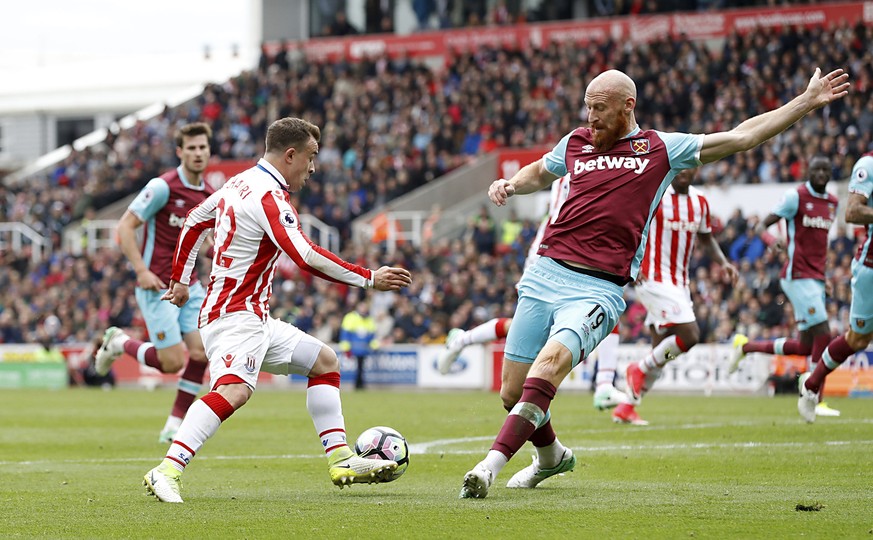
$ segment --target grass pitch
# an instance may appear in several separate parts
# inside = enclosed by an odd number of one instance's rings
[[[393,484],[355,486],[340,490],[330,483],[321,447],[305,409],[305,391],[258,391],[251,402],[229,419],[192,462],[184,477],[183,505],[162,504],[144,495],[142,475],[160,461],[167,447],[155,442],[174,395],[172,391],[70,389],[62,391],[3,391],[0,396],[0,536],[7,538],[526,538],[871,538],[873,534],[873,406],[869,400],[831,400],[844,415],[807,425],[797,415],[795,398],[648,396],[640,411],[651,427],[613,426],[608,413],[593,410],[590,394],[560,392],[551,409],[560,440],[574,449],[579,461],[574,472],[547,480],[534,490],[510,490],[503,487],[513,473],[529,463],[532,448],[526,447],[509,463],[485,500],[458,500],[463,475],[484,455],[505,418],[497,395],[483,392],[344,391],[344,412],[350,438],[373,425],[390,425],[405,435],[413,448],[408,472]]]

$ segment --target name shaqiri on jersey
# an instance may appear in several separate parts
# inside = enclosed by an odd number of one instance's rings
[[[665,143],[654,130],[641,131],[630,137],[619,140],[609,151],[596,152],[590,128],[577,128],[567,142],[565,157],[566,167],[571,176],[568,198],[561,208],[558,216],[548,226],[537,254],[557,259],[569,261],[624,277],[629,278],[634,257],[641,245],[643,233],[662,185],[671,167]]]
[[[813,194],[808,188],[807,183],[797,187],[799,198],[797,211],[787,227],[789,257],[782,270],[781,277],[789,279],[813,279],[824,280],[828,242],[828,233],[835,219],[838,200],[834,195],[828,194],[824,196]]]

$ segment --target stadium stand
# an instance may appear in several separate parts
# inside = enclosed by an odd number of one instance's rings
[[[870,148],[873,128],[870,51],[872,27],[845,24],[827,28],[788,27],[730,35],[719,51],[681,37],[630,48],[614,42],[548,44],[542,50],[481,47],[471,52],[454,52],[441,69],[411,58],[376,56],[355,61],[310,61],[295,48],[272,55],[266,50],[257,68],[221,84],[210,84],[198,99],[137,123],[132,129],[110,132],[102,143],[75,152],[50,170],[13,185],[0,185],[0,216],[3,222],[23,222],[51,240],[52,254],[42,257],[0,246],[0,339],[5,343],[38,341],[51,315],[61,319],[56,341],[93,341],[107,325],[138,326],[132,288],[135,280],[117,249],[105,248],[77,255],[66,251],[60,238],[65,227],[140,189],[152,177],[176,163],[171,136],[177,125],[196,120],[210,121],[215,133],[213,156],[244,161],[262,153],[266,126],[279,116],[300,115],[322,126],[323,137],[316,176],[296,198],[295,207],[337,228],[348,241],[351,222],[359,215],[439,178],[495,147],[533,147],[555,141],[584,118],[582,96],[587,81],[607,66],[623,69],[636,80],[641,98],[637,116],[643,124],[694,132],[728,129],[739,119],[766,111],[796,94],[809,78],[807,65],[848,66],[856,83],[850,98],[802,122],[760,149],[704,167],[700,176],[704,184],[788,182],[805,178],[805,158],[821,150],[834,160],[834,178],[846,178],[854,159]],[[431,238],[419,246],[404,243],[393,255],[395,262],[414,270],[415,284],[403,293],[387,295],[374,306],[383,340],[398,343],[436,339],[426,331],[436,321],[442,328],[467,327],[514,310],[516,284],[533,223],[524,223],[517,241],[507,244],[494,229],[471,222],[459,238]],[[765,251],[758,259],[741,261],[741,280],[733,289],[720,282],[720,269],[698,254],[693,261],[694,291],[703,342],[726,342],[736,327],[753,338],[784,334],[792,324],[777,285],[781,258]],[[355,294],[288,269],[276,285],[273,312],[330,342],[337,339],[338,318],[359,299]],[[845,329],[849,295],[846,279],[854,241],[842,238],[835,241],[831,270],[836,284],[829,300],[834,332]],[[624,342],[646,340],[639,309],[629,288],[630,306],[621,325]],[[726,251],[757,216],[735,216],[716,234]],[[359,246],[344,241],[343,257],[366,264],[385,259],[378,245]]]

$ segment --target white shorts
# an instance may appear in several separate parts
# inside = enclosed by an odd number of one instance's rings
[[[669,326],[694,322],[696,318],[694,312],[690,292],[687,288],[650,280],[646,280],[635,286],[637,297],[647,310],[647,314],[645,322],[646,326],[654,325],[657,331]]]
[[[260,370],[273,374],[282,375],[297,374],[307,376],[313,366],[324,343],[293,326],[277,319],[269,318],[265,321],[249,312],[236,312],[224,316],[200,329],[200,333],[209,362],[210,389],[223,377],[230,376],[240,379],[254,390]]]

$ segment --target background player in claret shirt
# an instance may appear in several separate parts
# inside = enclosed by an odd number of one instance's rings
[[[850,310],[850,328],[846,333],[833,339],[823,353],[820,361],[812,372],[803,374],[799,380],[799,390],[798,411],[807,422],[814,422],[819,393],[828,374],[839,367],[850,356],[859,351],[866,349],[873,337],[873,251],[870,244],[873,239],[873,153],[868,153],[861,157],[854,165],[849,185],[849,194],[845,217],[847,222],[866,226],[867,236],[852,262],[852,298]]]
[[[754,147],[779,133],[810,112],[848,94],[848,76],[840,69],[823,76],[817,68],[803,93],[784,106],[745,121],[731,131],[701,135],[642,130],[635,120],[636,88],[629,76],[615,69],[600,74],[591,81],[585,93],[589,127],[574,129],[542,158],[526,166],[509,180],[498,179],[489,187],[489,198],[500,207],[511,195],[535,193],[566,174],[571,174],[569,194],[556,219],[548,225],[538,253],[542,256],[526,269],[518,286],[519,300],[505,349],[502,395],[504,407],[512,408],[486,457],[464,476],[460,498],[485,498],[493,481],[512,456],[530,439],[538,449],[534,463],[512,476],[507,487],[532,488],[547,477],[573,469],[576,457],[558,441],[547,411],[561,381],[614,327],[625,307],[622,287],[636,278],[645,247],[649,222],[668,186],[678,172]]]
[[[469,330],[456,328],[449,331],[446,341],[446,347],[438,357],[438,370],[444,375],[449,373],[452,365],[466,346],[487,343],[506,337],[513,318],[493,318]],[[598,359],[595,380],[596,389],[593,399],[594,407],[599,410],[605,410],[630,401],[627,395],[614,387],[619,338],[617,325],[598,349]],[[525,269],[540,257],[537,253],[548,223],[557,217],[561,206],[566,199],[569,192],[569,173],[551,185],[549,208],[547,214],[543,219],[531,244],[525,263]],[[504,375],[510,373],[504,369]]]
[[[118,223],[117,229],[120,246],[137,275],[136,299],[146,324],[150,341],[145,342],[131,338],[119,328],[111,327],[105,331],[102,343],[95,356],[95,370],[104,376],[123,351],[140,362],[166,373],[174,373],[185,367],[180,376],[177,393],[171,412],[159,436],[159,442],[169,443],[201,387],[207,365],[204,349],[197,327],[199,304],[205,296],[204,289],[194,276],[190,287],[192,303],[181,308],[160,300],[168,286],[172,266],[173,250],[183,222],[189,210],[207,198],[214,190],[205,183],[203,177],[210,155],[211,128],[205,122],[184,125],[175,136],[176,153],[181,162],[179,167],[151,180],[132,202]],[[144,225],[142,244],[137,241],[136,230]]]
[[[734,283],[738,276],[737,269],[728,261],[712,234],[709,204],[705,196],[691,185],[696,175],[695,170],[685,170],[676,175],[663,197],[652,221],[636,287],[637,296],[647,311],[646,323],[652,337],[653,349],[645,358],[628,366],[626,376],[628,391],[634,399],[639,400],[652,386],[666,364],[682,355],[699,342],[700,331],[693,308],[689,286],[689,265],[696,239],[700,239],[702,245],[721,266],[727,278]],[[613,422],[637,425],[648,425],[638,415],[635,404],[620,404],[613,412]]]
[[[260,370],[279,375],[300,374],[308,377],[307,408],[326,454],[332,482],[341,487],[348,484],[380,482],[389,479],[397,464],[393,461],[365,459],[356,456],[348,446],[341,404],[339,364],[336,353],[328,346],[291,325],[270,316],[269,305],[277,260],[283,252],[304,270],[330,281],[385,291],[399,290],[412,282],[408,270],[384,266],[374,271],[346,262],[315,244],[303,233],[296,210],[292,206],[290,193],[299,191],[315,169],[314,161],[320,137],[319,127],[299,118],[282,118],[269,126],[266,137],[266,152],[256,166],[230,179],[223,187],[189,213],[177,244],[170,286],[164,298],[176,305],[184,305],[189,297],[189,280],[197,252],[209,229],[214,229],[215,250],[207,295],[200,311],[199,323],[209,362],[211,391],[192,405],[161,464],[145,474],[144,486],[162,502],[181,502],[181,474],[208,438],[215,434],[223,421],[248,401],[256,386]]]
[[[734,373],[747,353],[756,352],[760,353],[811,356],[811,365],[816,366],[832,337],[828,322],[825,300],[826,293],[825,280],[829,230],[836,218],[838,199],[825,190],[831,178],[832,165],[827,157],[819,155],[812,158],[809,164],[809,181],[787,191],[779,205],[758,225],[758,233],[762,235],[767,228],[782,219],[786,221],[788,259],[782,270],[780,284],[792,305],[799,334],[799,339],[780,338],[775,340],[749,342],[747,336],[740,334],[734,335],[730,372]],[[825,416],[838,416],[840,412],[830,408],[823,402],[816,407],[817,414]],[[782,250],[781,242],[773,240],[770,248]]]

